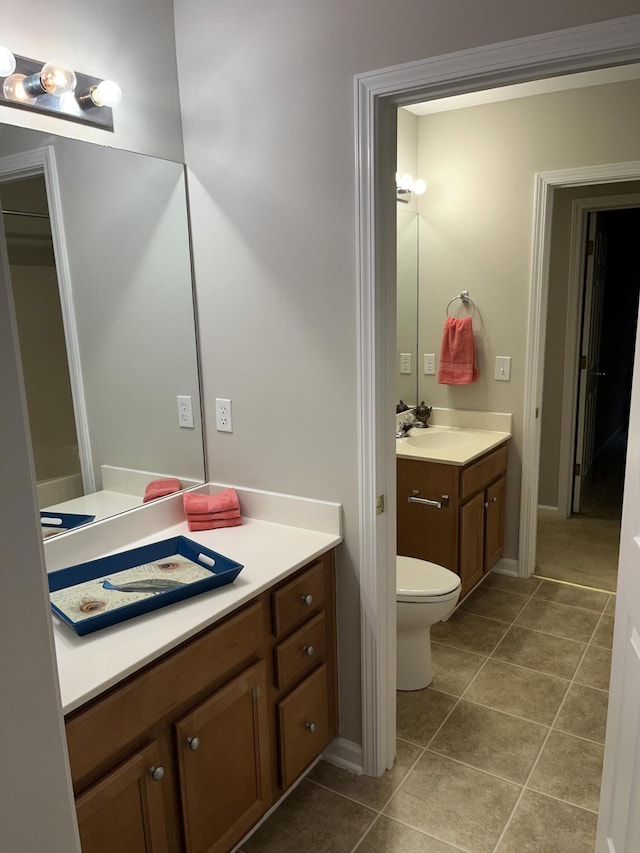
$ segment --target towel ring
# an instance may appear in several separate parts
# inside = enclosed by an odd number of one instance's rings
[[[466,308],[470,304],[472,309],[471,318],[473,318],[476,311],[476,307],[474,302],[469,296],[468,291],[463,291],[458,295],[454,296],[447,304],[445,312],[446,317],[449,317],[449,308],[456,300],[460,300]]]

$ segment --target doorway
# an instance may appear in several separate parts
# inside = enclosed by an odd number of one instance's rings
[[[595,210],[587,198],[574,208],[584,221],[581,235],[582,255],[579,312],[567,315],[567,329],[571,322],[579,350],[576,374],[560,385],[574,386],[572,418],[562,418],[554,395],[558,362],[567,363],[560,351],[565,341],[558,338],[554,310],[562,284],[562,264],[557,257],[558,241],[551,240],[549,313],[547,323],[537,526],[535,575],[611,592],[616,590],[622,498],[640,278],[634,240],[640,221],[640,207],[607,207],[607,199],[603,197]],[[563,208],[568,190],[559,190],[553,206],[559,220],[552,230],[562,232]],[[558,449],[562,442],[571,455],[562,465],[558,461]],[[564,431],[563,442],[557,440],[559,430]],[[594,284],[594,268],[600,279]],[[629,204],[638,197],[630,193]]]

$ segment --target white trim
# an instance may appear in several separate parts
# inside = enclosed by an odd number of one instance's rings
[[[61,200],[55,154],[53,145],[7,156],[0,159],[0,180],[16,180],[40,174],[44,176],[50,219],[50,223],[66,346],[81,469],[84,493],[89,494],[96,490],[80,356],[80,352],[73,299],[70,268],[65,238]]]
[[[363,765],[366,773],[381,774],[388,765],[394,749],[395,670],[395,593],[389,555],[395,539],[395,512],[376,517],[375,495],[385,494],[390,508],[395,489],[393,439],[394,384],[393,371],[395,337],[381,315],[388,306],[388,295],[382,275],[389,269],[392,238],[379,227],[393,204],[393,176],[395,172],[395,143],[384,133],[392,126],[395,106],[483,88],[640,60],[640,14],[580,27],[500,43],[358,75],[355,80],[355,111],[358,304],[357,302],[360,564],[362,639],[363,738]],[[539,337],[537,328],[530,329],[528,367],[533,365],[535,373],[526,379],[526,413],[535,413],[538,396]],[[524,502],[521,518],[528,525],[536,510],[537,474],[528,464],[522,484]],[[536,551],[529,527],[525,527],[519,560],[519,574],[529,574],[530,555]],[[529,455],[536,446],[536,421],[524,423],[524,435]],[[533,257],[534,280],[543,280],[544,254]],[[534,305],[538,324],[546,306]],[[538,188],[535,204],[545,203]],[[531,299],[542,297],[532,286]]]
[[[337,736],[321,755],[323,759],[332,764],[355,774],[362,774],[363,770],[362,761],[362,746],[346,739]]]
[[[584,243],[586,238],[587,214],[593,211],[640,207],[640,193],[630,193],[621,195],[576,199],[572,203],[569,270],[568,274],[567,315],[565,333],[565,354],[563,380],[560,445],[558,495],[558,514],[567,519],[571,514],[571,502],[574,462],[574,442],[579,381],[578,375],[580,340],[579,324],[584,288]]]
[[[513,559],[503,557],[493,566],[491,571],[497,574],[515,577],[519,577],[518,565],[518,561]]]

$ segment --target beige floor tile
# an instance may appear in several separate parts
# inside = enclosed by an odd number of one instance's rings
[[[486,655],[490,654],[507,631],[508,626],[503,623],[487,619],[457,610],[448,621],[435,624],[430,631],[432,640],[466,650]]]
[[[592,645],[604,648],[611,649],[613,642],[614,618],[609,616],[603,615],[593,636],[591,641]]]
[[[604,747],[560,732],[552,731],[530,781],[527,787],[593,811],[598,810]]]
[[[473,678],[486,661],[485,657],[459,649],[432,641],[431,643],[433,678],[431,686],[435,690],[456,696],[460,696]]]
[[[246,853],[257,851],[261,853],[308,853],[320,851],[324,853],[349,853],[371,825],[377,816],[375,811],[310,782],[303,781],[242,847]]]
[[[585,650],[585,644],[513,626],[493,653],[492,658],[505,661],[551,675],[571,679]]]
[[[583,660],[575,676],[575,680],[582,684],[603,690],[609,690],[611,663],[611,650],[590,645],[587,649]]]
[[[422,749],[399,740],[396,745],[396,756],[393,768],[380,777],[373,777],[362,774],[357,775],[323,761],[319,762],[308,775],[308,779],[376,809],[382,809],[391,796],[401,783],[421,753]]]
[[[479,589],[472,593],[460,606],[460,610],[504,622],[512,623],[525,604],[523,597],[511,593],[481,585]]]
[[[539,518],[536,554],[536,574],[593,587],[597,589],[616,591],[620,524],[619,520],[573,516],[569,519],[553,519]]]
[[[545,725],[551,725],[566,693],[569,686],[569,682],[557,678],[511,665],[491,658],[464,694],[466,700]]]
[[[495,572],[490,572],[482,583],[482,587],[489,587],[521,595],[529,596],[535,592],[540,583],[540,579],[533,576],[529,578],[522,578],[505,575]]]
[[[358,853],[457,853],[458,849],[384,816],[381,816],[356,849]]]
[[[557,720],[554,725],[555,729],[604,744],[609,694],[602,691],[578,684],[573,684],[568,693]]]
[[[503,839],[497,849],[497,853],[593,853],[595,843],[597,816],[583,809],[557,801],[541,794],[526,790],[520,801]]]
[[[608,601],[604,611],[605,615],[614,616],[615,612],[616,602],[616,595],[611,595]]]
[[[610,597],[607,593],[603,593],[596,590],[584,589],[566,584],[543,581],[535,593],[534,598],[591,610],[598,613],[602,613]]]
[[[436,691],[430,688],[418,691],[398,692],[396,696],[397,730],[397,737],[425,747],[429,742],[457,700],[453,697]]]
[[[429,746],[429,750],[517,783],[524,784],[532,768],[548,732],[546,727],[513,717],[491,709],[482,707],[462,700],[449,717]]]
[[[491,776],[427,751],[386,808],[385,813],[417,828],[441,840],[478,853],[491,853],[497,841],[521,790],[517,785]]]
[[[599,615],[593,612],[532,598],[515,621],[516,625],[547,633],[552,635],[585,643],[589,641],[598,622]]]

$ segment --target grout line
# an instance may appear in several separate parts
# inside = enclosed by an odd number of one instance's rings
[[[480,768],[461,759],[450,756],[439,752],[433,748],[428,748],[425,752],[445,760],[472,770],[477,773],[487,776],[520,789],[524,788],[524,783],[516,781],[514,779],[499,775],[496,772]],[[544,728],[549,728],[545,726]]]

